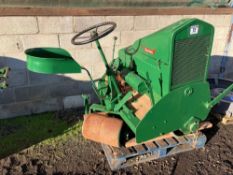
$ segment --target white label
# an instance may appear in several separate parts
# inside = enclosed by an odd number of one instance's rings
[[[199,26],[198,25],[194,25],[190,27],[190,35],[197,34],[198,34],[199,28]]]

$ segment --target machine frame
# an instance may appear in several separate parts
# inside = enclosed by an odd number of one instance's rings
[[[209,85],[207,81],[207,76],[213,38],[214,30],[213,26],[203,21],[195,19],[184,19],[136,41],[130,46],[119,51],[119,57],[115,59],[109,64],[108,63],[100,43],[99,39],[112,32],[117,25],[113,22],[107,22],[95,25],[79,33],[73,37],[72,43],[76,45],[86,44],[95,41],[96,45],[106,69],[105,74],[98,81],[97,87],[88,70],[76,63],[70,55],[60,49],[50,49],[52,56],[48,57],[48,55],[40,52],[35,52],[36,49],[31,49],[26,51],[29,70],[44,73],[78,73],[81,69],[87,71],[95,91],[100,100],[100,104],[89,104],[88,96],[84,96],[85,108],[86,115],[93,113],[103,113],[123,120],[135,135],[137,143],[141,143],[173,131],[181,131],[185,134],[195,132],[199,127],[200,123],[206,119],[211,108],[233,89],[233,84],[215,98],[211,100]],[[198,64],[193,62],[197,68],[195,73],[198,77],[192,82],[192,74],[183,77],[184,72],[174,72],[174,64],[182,64],[182,62],[174,62],[175,54],[182,54],[173,49],[187,46],[181,42],[191,43],[186,38],[192,39],[192,42],[200,44],[200,52],[205,54],[200,56],[205,57],[205,61],[200,69],[198,69]],[[135,99],[135,91],[141,95],[145,94],[149,97],[151,105],[150,110],[146,112],[144,117],[140,119],[136,117],[132,109],[128,106],[128,102]],[[121,80],[131,88],[131,90],[124,92],[120,89]],[[197,51],[197,57],[194,57],[186,47],[186,54],[189,54],[190,60],[195,59],[199,59]],[[85,36],[86,40],[79,42],[75,40],[82,38],[82,35],[90,32],[90,36]],[[198,42],[197,39],[203,38],[208,35],[208,39]],[[99,33],[99,28],[110,26]],[[72,69],[67,68],[68,61]],[[173,79],[175,74],[180,75]],[[45,72],[45,65],[48,66]],[[59,60],[56,55],[60,55]],[[43,65],[40,69],[39,65]]]

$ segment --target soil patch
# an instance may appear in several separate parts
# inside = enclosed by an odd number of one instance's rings
[[[34,145],[26,149],[13,154],[0,160],[0,174],[6,175],[17,174],[17,175],[24,174],[60,175],[65,174],[166,174],[185,175],[187,174],[192,175],[201,174],[205,175],[209,174],[224,175],[228,175],[233,174],[233,125],[223,125],[217,122],[217,118],[212,118],[215,122],[215,127],[205,132],[209,140],[204,149],[195,150],[170,157],[141,164],[114,172],[111,171],[108,165],[104,154],[99,144],[86,140],[81,136],[79,127],[69,130],[72,132],[67,132],[57,139],[57,138]],[[77,122],[76,118],[81,118],[81,112],[79,117],[72,112],[66,112],[62,112],[56,113],[56,117],[69,122],[73,124],[73,123]],[[11,132],[15,132],[12,128]]]

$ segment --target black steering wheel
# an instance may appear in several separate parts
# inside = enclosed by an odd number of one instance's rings
[[[116,23],[114,22],[103,22],[90,27],[82,31],[77,34],[72,38],[71,43],[75,45],[81,45],[90,43],[99,39],[111,33],[116,27]],[[102,31],[100,30],[101,28],[102,30]],[[89,33],[89,35],[86,34]]]

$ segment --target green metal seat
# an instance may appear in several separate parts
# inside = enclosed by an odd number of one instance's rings
[[[25,53],[27,56],[27,68],[31,71],[39,73],[53,74],[60,73],[79,73],[81,72],[81,68],[79,64],[73,59],[69,52],[64,49],[60,48],[56,48],[46,47],[44,48],[34,48],[26,50]]]

